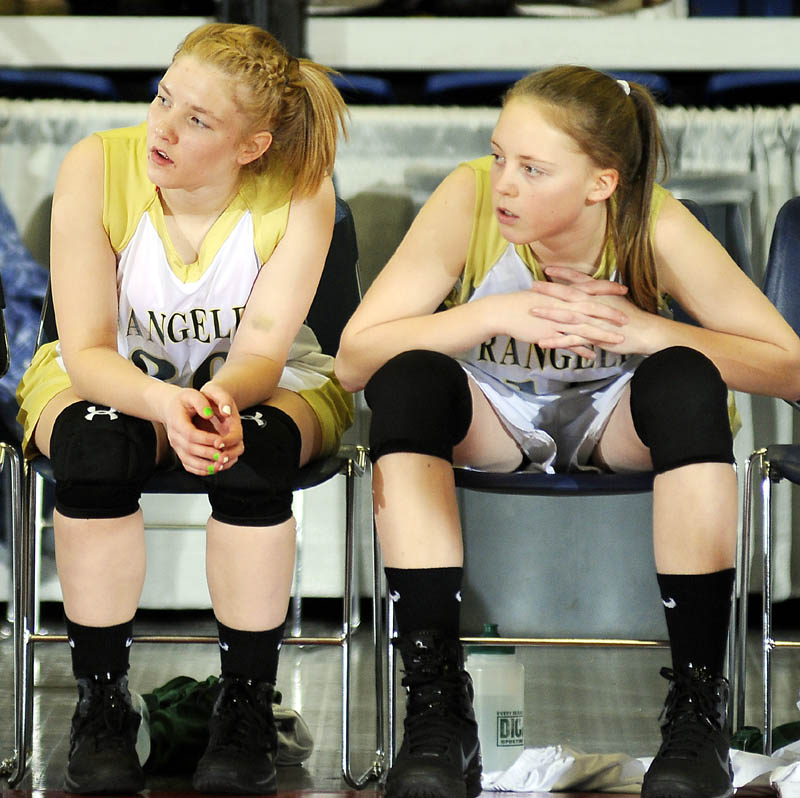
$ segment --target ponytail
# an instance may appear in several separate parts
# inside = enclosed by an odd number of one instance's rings
[[[295,175],[295,191],[301,195],[315,193],[324,178],[333,172],[339,129],[347,137],[346,123],[347,109],[342,97],[331,81],[329,76],[334,71],[309,59],[293,59],[294,64],[284,91],[283,105],[273,133],[274,156],[279,159],[283,168],[293,171]]]
[[[668,174],[668,165],[658,123],[656,107],[647,89],[639,84],[631,83],[630,99],[636,114],[641,152],[638,165],[626,180],[621,178],[615,195],[617,202],[611,203],[610,232],[616,256],[617,266],[622,282],[628,285],[630,299],[642,309],[652,312],[658,311],[659,295],[650,227],[651,203],[654,185],[658,177],[664,181]],[[663,166],[662,175],[657,174],[660,162]]]

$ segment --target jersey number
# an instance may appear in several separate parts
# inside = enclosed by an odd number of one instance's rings
[[[158,358],[142,349],[136,349],[130,353],[130,361],[147,375],[159,380],[167,382],[175,378],[178,372],[174,365],[166,359]],[[227,358],[227,352],[215,352],[208,356],[204,362],[198,367],[193,376],[191,387],[198,390],[206,383],[211,380]]]

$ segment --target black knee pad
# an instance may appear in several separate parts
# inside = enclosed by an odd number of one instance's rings
[[[732,436],[727,405],[728,389],[715,365],[705,355],[689,347],[676,346],[660,351],[649,357],[637,368],[631,381],[630,403],[633,422],[638,436],[650,450],[655,472],[660,473],[685,465],[702,462],[734,463]]]
[[[302,440],[299,429],[291,417],[277,408],[268,406],[257,406],[241,412],[244,452],[233,467],[205,478],[213,517],[222,522],[242,526],[272,526],[288,520],[292,515],[292,490],[298,475]]]
[[[382,366],[371,378],[365,388],[365,398],[372,412],[370,435],[370,456],[374,463],[382,455],[397,452],[408,452],[431,455],[452,462],[454,446],[466,437],[472,418],[472,402],[467,375],[454,359],[441,353],[424,350],[412,350],[397,355]]]
[[[143,484],[155,470],[157,443],[155,429],[150,421],[127,415],[109,407],[81,401],[67,407],[59,415],[54,424],[50,442],[51,460],[56,481],[56,508],[65,516],[75,518],[119,518],[137,511]]]

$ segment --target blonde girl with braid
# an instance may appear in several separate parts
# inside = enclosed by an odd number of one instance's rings
[[[765,297],[693,215],[655,180],[664,155],[654,102],[644,87],[580,66],[561,66],[528,75],[510,89],[490,140],[491,154],[458,166],[434,192],[344,330],[335,370],[345,388],[364,390],[372,411],[370,436],[376,521],[397,622],[408,697],[404,742],[387,779],[387,798],[473,798],[481,792],[481,765],[471,686],[458,641],[463,553],[452,464],[492,471],[654,471],[653,547],[673,657],[659,749],[643,781],[644,798],[728,798],[732,793],[726,714],[728,685],[722,673],[731,603],[737,516],[737,495],[727,398],[728,388],[792,399],[800,396],[800,341]],[[702,326],[674,321],[667,308],[670,296]]]
[[[191,33],[178,49],[141,126],[100,132],[77,143],[65,158],[57,180],[52,213],[52,288],[60,340],[40,348],[18,391],[27,455],[42,452],[51,459],[56,480],[56,555],[79,700],[72,722],[65,788],[74,793],[136,793],[146,786],[134,746],[140,718],[131,706],[127,677],[134,616],[145,576],[145,543],[139,499],[143,485],[157,468],[183,468],[207,490],[212,510],[207,527],[207,579],[219,631],[222,677],[210,724],[210,741],[194,775],[194,787],[201,792],[274,794],[277,733],[271,709],[280,645],[293,574],[295,535],[290,496],[298,468],[334,450],[352,418],[352,399],[334,377],[333,364],[304,322],[319,281],[334,226],[335,199],[331,176],[347,109],[323,65],[291,57],[267,31],[245,25],[209,24]]]

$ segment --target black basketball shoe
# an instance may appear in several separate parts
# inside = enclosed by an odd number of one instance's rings
[[[277,750],[277,733],[272,706],[274,688],[272,684],[235,677],[225,676],[220,679],[220,691],[213,708],[209,726],[210,734],[209,743],[196,769],[193,782],[195,790],[206,793],[273,795],[277,788],[275,762]]]
[[[404,726],[404,739],[386,781],[386,798],[474,798],[481,793],[481,761],[476,722],[473,709],[473,691],[471,678],[463,668],[463,655],[459,641],[446,639],[429,632],[418,632],[397,639],[406,672],[402,683],[407,692],[407,708]]]
[[[65,791],[75,793],[137,793],[145,787],[145,777],[135,748],[138,729],[141,719],[138,713],[133,709],[125,675],[102,674],[78,680],[79,699],[72,719],[68,760],[65,779]]]
[[[664,668],[660,674],[671,681],[661,719],[662,744],[644,778],[641,798],[728,798],[733,795],[732,772],[729,755],[729,733],[727,727],[727,707],[729,688],[727,680],[720,676],[712,676],[707,670],[691,668],[683,673]]]

